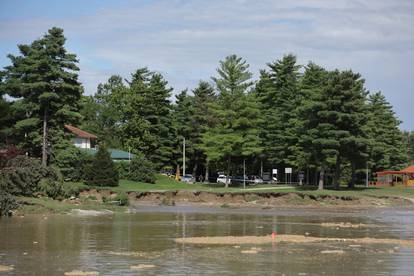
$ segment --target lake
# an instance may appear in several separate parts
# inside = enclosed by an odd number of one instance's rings
[[[96,215],[83,213],[67,215],[33,215],[0,219],[0,265],[13,266],[13,271],[2,273],[6,275],[61,275],[74,270],[95,271],[102,275],[201,275],[383,275],[414,275],[414,248],[409,248],[386,244],[362,244],[345,242],[295,243],[285,243],[258,245],[196,245],[178,244],[173,239],[179,237],[220,236],[256,236],[269,235],[273,230],[278,234],[292,234],[322,237],[354,238],[369,237],[414,240],[414,211],[409,209],[381,209],[361,210],[349,209],[341,210],[319,209],[290,209],[273,210],[182,207],[137,207],[129,213],[119,213]],[[350,227],[326,227],[321,223],[350,223],[362,226]]]

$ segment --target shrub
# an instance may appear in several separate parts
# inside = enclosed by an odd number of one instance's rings
[[[153,164],[142,155],[135,155],[131,162],[130,167],[130,173],[128,179],[129,180],[137,181],[141,182],[150,183],[155,183],[156,177],[154,166]]]
[[[114,199],[114,201],[118,201],[118,203],[120,206],[124,206],[128,205],[129,201],[128,196],[125,192],[119,192]]]
[[[129,179],[130,169],[130,162],[128,161],[117,161],[119,162],[115,162],[115,165],[117,170],[119,174],[119,178],[122,179]]]
[[[58,198],[65,197],[64,189],[63,188],[63,184],[61,181],[57,181],[47,178],[40,180],[40,191],[42,192],[49,197],[53,198],[54,199]]]
[[[63,176],[66,181],[79,181],[83,179],[83,173],[82,169],[85,163],[87,157],[87,153],[83,151],[76,147],[72,144],[67,141],[64,141],[54,148],[54,152],[52,158],[52,164],[58,167]]]
[[[86,184],[93,186],[118,186],[119,176],[114,164],[110,157],[109,153],[104,146],[100,146],[95,156],[91,157],[90,162],[86,163],[84,169],[84,174]]]
[[[18,206],[15,199],[14,199],[12,195],[11,195],[5,191],[0,189],[0,217],[2,216],[6,216],[10,215],[12,210],[17,208]]]
[[[21,155],[7,161],[5,167],[0,172],[0,188],[5,191],[13,195],[18,195],[31,196],[35,193],[40,191],[40,183],[42,179],[49,179],[52,181],[61,181],[61,176],[58,170],[53,167],[44,167],[39,160],[22,155]]]

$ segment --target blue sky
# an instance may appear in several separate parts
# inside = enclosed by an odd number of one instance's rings
[[[86,94],[93,94],[98,83],[103,82],[112,74],[119,74],[126,78],[135,69],[145,66],[164,75],[176,93],[187,87],[192,89],[200,79],[209,80],[214,74],[219,60],[230,54],[238,54],[247,60],[256,78],[259,69],[265,68],[267,63],[281,58],[284,54],[293,53],[297,55],[300,65],[312,61],[329,69],[351,69],[362,74],[370,91],[382,91],[393,106],[399,118],[403,121],[401,129],[414,130],[414,69],[414,0],[375,0],[357,1],[301,0],[297,1],[279,0],[246,1],[242,0],[228,1],[223,0],[197,1],[172,0],[158,1],[126,1],[90,0],[86,1],[18,0],[0,0],[0,67],[10,64],[6,57],[8,53],[17,53],[16,44],[28,43],[40,37],[52,26],[64,27],[69,52],[77,53],[80,63],[80,79],[84,85]]]

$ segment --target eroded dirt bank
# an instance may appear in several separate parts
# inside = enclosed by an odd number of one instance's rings
[[[288,192],[265,192],[255,193],[251,192],[245,193],[219,193],[204,191],[156,191],[134,192],[127,192],[130,205],[169,205],[167,206],[182,205],[217,206],[226,207],[246,207],[255,206],[263,208],[268,208],[280,206],[313,206],[317,207],[332,206],[361,207],[361,206],[372,207],[414,206],[414,203],[409,199],[397,197],[385,197],[357,196],[315,195],[302,193]],[[90,189],[81,192],[81,196],[94,196],[98,200],[102,200],[104,197],[109,198],[113,198],[117,195],[114,191]]]

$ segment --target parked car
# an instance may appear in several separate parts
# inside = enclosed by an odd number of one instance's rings
[[[232,177],[231,182],[233,184],[239,185],[244,183],[244,181],[247,185],[252,181],[246,176],[239,175]]]
[[[181,175],[181,180],[182,182],[193,183],[195,182],[195,180],[194,176],[193,176],[190,174],[186,174],[182,176]]]
[[[250,178],[250,182],[253,184],[261,184],[263,183],[263,179],[259,176],[254,175],[249,177]]]
[[[221,183],[226,184],[226,181],[228,181],[228,183],[231,183],[231,177],[226,178],[228,177],[226,175],[222,175],[222,174],[218,176],[216,181],[217,183]]]

